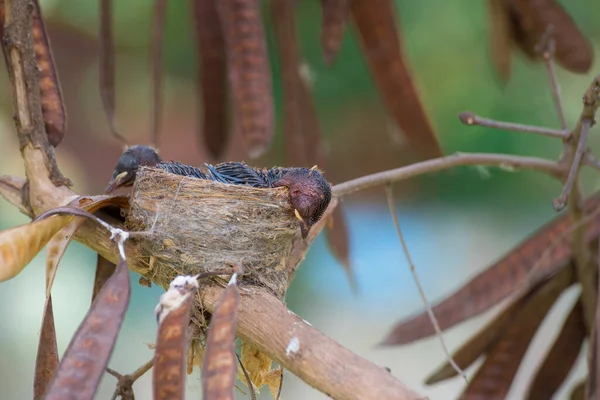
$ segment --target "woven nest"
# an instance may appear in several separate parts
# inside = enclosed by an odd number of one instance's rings
[[[171,174],[158,169],[144,167],[138,171],[131,200],[131,207],[125,224],[129,231],[153,231],[153,235],[136,240],[137,257],[140,266],[149,269],[145,276],[155,283],[167,288],[172,279],[178,275],[192,275],[212,271],[222,271],[233,265],[241,265],[245,271],[240,283],[265,287],[282,300],[295,270],[288,267],[286,262],[292,250],[292,239],[299,231],[299,223],[290,207],[286,188],[268,189],[222,183]]]

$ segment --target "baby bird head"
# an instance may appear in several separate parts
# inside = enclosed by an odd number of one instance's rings
[[[319,221],[331,201],[332,194],[330,185],[320,172],[315,168],[310,169],[306,168],[291,168],[274,183],[274,187],[284,186],[288,188],[290,205],[295,209],[296,215],[301,222],[301,228],[302,238],[306,238],[312,225]]]
[[[162,160],[155,150],[149,146],[137,145],[126,149],[119,159],[115,167],[111,180],[105,190],[105,193],[111,193],[120,187],[132,186],[136,177],[137,171],[140,166],[154,166],[161,162]]]

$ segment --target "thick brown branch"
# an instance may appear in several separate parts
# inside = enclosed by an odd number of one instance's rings
[[[48,208],[48,203],[52,204],[53,197],[41,195],[59,192],[63,195],[57,197],[66,197],[70,191],[65,185],[69,185],[70,181],[62,176],[56,164],[53,149],[48,142],[43,119],[41,104],[41,97],[39,83],[39,71],[35,56],[32,32],[32,14],[33,8],[29,6],[29,0],[11,0],[4,2],[5,12],[5,25],[2,43],[4,50],[6,63],[13,89],[14,106],[16,111],[15,120],[21,150],[25,163],[25,172],[29,182],[30,190],[29,206],[36,212]]]
[[[565,173],[565,168],[555,162],[539,158],[497,154],[475,153],[456,153],[449,156],[433,159],[399,168],[368,175],[333,186],[333,192],[338,196],[344,196],[360,190],[404,180],[425,174],[444,170],[458,166],[498,166],[512,169],[516,168],[531,169],[547,173],[560,179]]]
[[[568,199],[568,205],[574,224],[579,227],[573,231],[572,244],[577,273],[582,289],[581,297],[587,331],[591,332],[595,322],[595,311],[597,294],[595,284],[595,266],[592,260],[591,251],[585,239],[585,230],[579,222],[586,216],[581,207],[582,197],[578,180],[576,175],[572,184],[573,188]],[[570,166],[576,161],[578,147],[584,147],[585,143],[579,143],[585,138],[587,126],[592,126],[595,121],[595,115],[600,105],[600,74],[593,79],[583,97],[583,107],[579,118],[571,133],[571,140],[566,142],[561,163]],[[582,132],[585,137],[581,138]]]

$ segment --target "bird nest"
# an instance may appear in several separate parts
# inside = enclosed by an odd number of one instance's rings
[[[265,287],[282,300],[296,268],[287,262],[292,251],[293,238],[299,233],[299,224],[289,203],[286,187],[269,189],[227,184],[171,174],[159,169],[144,167],[138,171],[130,203],[131,207],[126,220],[126,226],[129,231],[153,231],[151,235],[135,239],[136,257],[140,267],[148,269],[145,276],[155,283],[167,288],[172,279],[178,275],[195,275],[200,273],[226,270],[233,265],[241,265],[245,271],[240,283]]]

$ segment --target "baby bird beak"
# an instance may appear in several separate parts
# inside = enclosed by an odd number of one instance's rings
[[[310,229],[308,225],[304,220],[298,211],[295,208],[294,213],[296,217],[300,222],[300,226],[302,238],[306,239],[307,236]]]
[[[118,188],[124,183],[126,182],[129,174],[129,172],[125,171],[119,174],[111,180],[105,190],[105,194],[109,194],[113,192]]]

